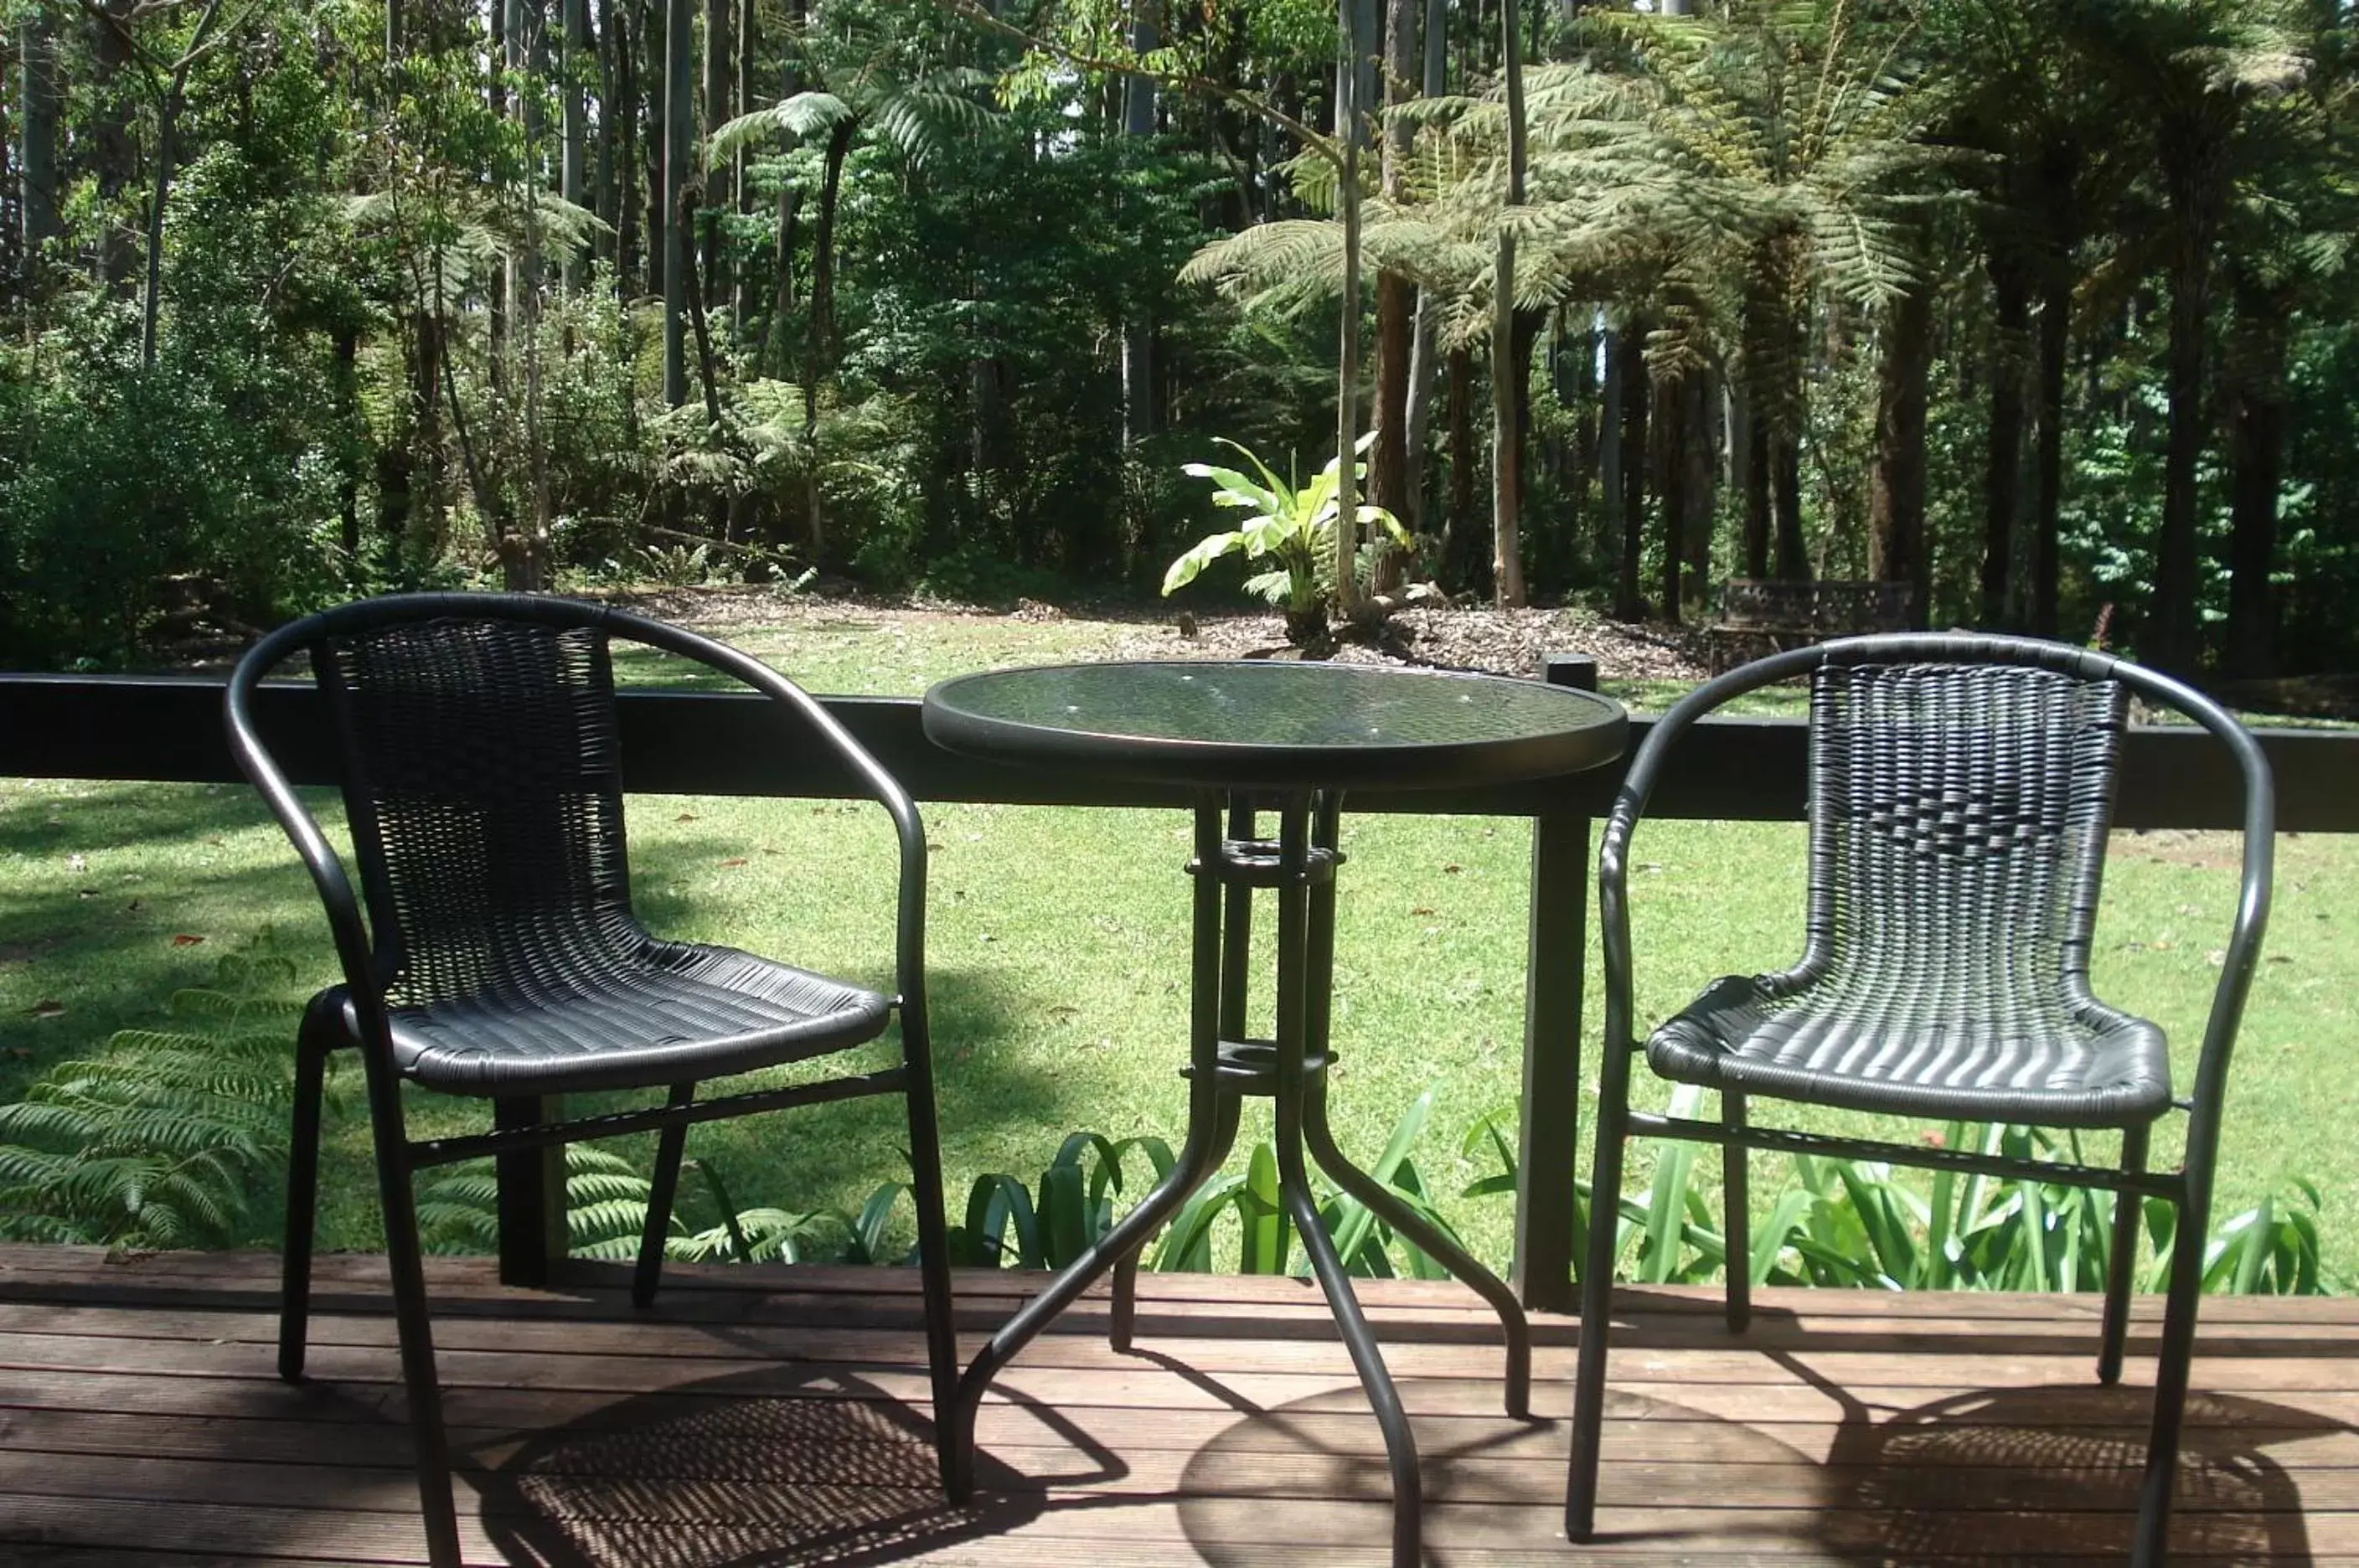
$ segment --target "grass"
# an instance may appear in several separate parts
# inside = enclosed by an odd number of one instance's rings
[[[1183,1112],[1188,824],[1180,812],[938,805],[925,811],[933,852],[929,943],[942,1117],[954,1192],[984,1170],[1035,1176],[1068,1129],[1178,1134]],[[52,1062],[94,1051],[114,1029],[153,1023],[173,986],[204,983],[212,953],[266,925],[276,926],[321,984],[331,976],[316,903],[278,833],[244,787],[0,781],[0,1099]],[[1345,1149],[1373,1159],[1398,1114],[1425,1088],[1437,1103],[1418,1164],[1481,1255],[1505,1259],[1511,1225],[1506,1202],[1453,1198],[1482,1170],[1459,1157],[1458,1136],[1480,1116],[1516,1098],[1519,1071],[1528,829],[1523,822],[1365,816],[1345,822],[1349,864],[1339,881],[1335,1112]],[[647,923],[669,933],[732,942],[887,985],[892,887],[886,825],[874,808],[827,802],[646,797],[632,801],[635,891]],[[2281,843],[2277,914],[2232,1083],[2219,1213],[2234,1213],[2294,1173],[2322,1186],[2328,1267],[2348,1276],[2359,1259],[2359,1145],[2331,1131],[2359,1119],[2359,1088],[2339,1071],[2359,877],[2359,843],[2311,834]],[[1641,828],[1634,898],[1640,1010],[1659,1017],[1716,975],[1782,965],[1800,943],[1803,832],[1799,825],[1663,822]],[[2234,889],[2234,837],[2193,833],[2118,835],[2098,945],[2097,989],[2165,1025],[2187,1083]],[[730,637],[821,690],[912,692],[941,675],[987,665],[1093,657],[1114,635],[1103,625],[950,615],[919,625],[853,616]],[[900,1165],[897,1103],[859,1103],[699,1128],[692,1151],[722,1167],[740,1202],[849,1205]],[[324,1243],[348,1248],[375,1244],[357,1078],[332,1138]],[[470,1123],[464,1103],[420,1095],[416,1126],[452,1129]],[[1584,1089],[1593,1084],[1597,1010],[1593,942]],[[1765,1206],[1784,1173],[1764,1158],[1755,1185]],[[255,1235],[274,1236],[277,1214],[259,1212]],[[1248,1107],[1247,1142],[1267,1111]]]

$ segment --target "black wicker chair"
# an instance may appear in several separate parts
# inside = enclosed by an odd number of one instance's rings
[[[1897,635],[1841,640],[1764,659],[1698,688],[1654,726],[1630,768],[1602,841],[1598,880],[1607,989],[1593,1213],[1610,1215],[1620,1188],[1625,1142],[1632,1134],[1712,1142],[1724,1148],[1728,1257],[1749,1257],[1745,1149],[1759,1148],[2038,1179],[2117,1192],[2097,1377],[2112,1384],[2121,1367],[2142,1196],[2175,1203],[2177,1222],[2134,1562],[2161,1565],[2196,1317],[2224,1079],[2268,908],[2274,798],[2267,767],[2254,739],[2216,704],[2180,683],[2113,658],[2059,645],[1995,637]],[[1631,1113],[1628,1102],[1635,1035],[1626,884],[1629,840],[1673,745],[1698,718],[1743,692],[1802,675],[1810,679],[1809,901],[1805,953],[1792,970],[1719,980],[1642,1043],[1657,1074],[1720,1092],[1720,1123]],[[2184,714],[2220,738],[2241,768],[2245,802],[2242,890],[2189,1099],[2174,1098],[2162,1031],[2097,1000],[2089,988],[2089,957],[2126,705],[2131,695]],[[1912,1116],[2121,1131],[2122,1168],[2097,1168],[1751,1127],[1746,1111],[1754,1095]],[[1569,1536],[1593,1536],[1615,1225],[1589,1229],[1567,1509]],[[2151,1125],[2173,1108],[2187,1112],[2185,1164],[2176,1173],[2146,1170]],[[1747,1324],[1749,1278],[1742,1262],[1728,1269],[1727,1319],[1733,1333]]]
[[[281,1376],[299,1378],[304,1362],[323,1069],[331,1050],[358,1047],[367,1086],[402,1357],[431,1561],[455,1565],[459,1546],[410,1179],[417,1169],[474,1156],[526,1152],[579,1139],[661,1129],[648,1215],[632,1289],[640,1306],[653,1299],[689,1123],[872,1093],[906,1096],[928,1343],[936,1407],[946,1410],[957,1374],[924,990],[924,838],[910,798],[821,706],[758,660],[705,638],[614,609],[512,594],[421,594],[356,603],[297,622],[263,639],[238,666],[227,691],[227,723],[234,754],[295,844],[324,903],[345,983],[313,998],[299,1034],[279,1356]],[[629,899],[610,636],[651,646],[729,674],[766,695],[797,739],[827,751],[889,812],[899,837],[897,998],[730,949],[659,941],[636,923]],[[258,681],[296,653],[307,654],[333,725],[367,922],[341,861],[263,745],[253,716]],[[901,1062],[876,1071],[697,1101],[698,1083],[836,1051],[880,1038],[898,1008]],[[412,1142],[401,1110],[403,1084],[500,1102],[494,1132]],[[669,1091],[663,1106],[559,1122],[516,1117],[548,1095],[637,1087]]]

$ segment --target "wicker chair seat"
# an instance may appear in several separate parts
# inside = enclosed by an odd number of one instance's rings
[[[888,998],[830,978],[724,947],[650,942],[636,961],[523,985],[508,981],[477,994],[389,1010],[395,1059],[405,1076],[440,1092],[478,1095],[520,1095],[647,1087],[714,1078],[823,1054],[876,1039],[888,1022]]]
[[[1718,981],[1649,1038],[1646,1055],[1655,1073],[1675,1081],[1832,1106],[1924,1117],[2080,1127],[2121,1127],[2150,1122],[2171,1104],[2169,1051],[2164,1033],[2150,1022],[2093,1003],[2071,1008],[2062,997],[2017,997],[1978,1007],[1938,1007],[1907,995],[1871,999],[1828,983],[1794,987],[1773,976],[1730,976]]]

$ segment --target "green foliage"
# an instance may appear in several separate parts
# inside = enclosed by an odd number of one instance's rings
[[[1751,1219],[1748,1278],[1756,1284],[1868,1288],[1899,1290],[2104,1290],[2113,1244],[2114,1195],[2095,1189],[1937,1171],[1905,1177],[1889,1163],[1795,1156],[1793,1181]],[[1713,1203],[1695,1180],[1697,1144],[1669,1139],[1660,1143],[1647,1192],[1620,1197],[1615,1276],[1649,1283],[1703,1283],[1731,1266]],[[2218,1225],[2205,1247],[2204,1290],[2316,1295],[2349,1289],[2321,1268],[2317,1189],[2296,1177],[2281,1192]],[[1953,1122],[1939,1132],[1940,1145],[2020,1159],[2061,1159],[2084,1163],[2077,1134]],[[1516,1165],[1511,1109],[1491,1113],[1468,1132],[1463,1151],[1471,1160],[1486,1154],[1499,1167],[1463,1190],[1469,1198],[1514,1192]],[[2136,1268],[2138,1289],[2158,1293],[2167,1284],[2176,1210],[2163,1199],[2147,1199],[2141,1211],[2148,1248]],[[1584,1259],[1593,1195],[1586,1181],[1576,1183],[1574,1261]],[[1669,1114],[1692,1117],[1703,1097],[1701,1088],[1679,1085]]]
[[[1245,583],[1246,590],[1296,615],[1318,611],[1332,593],[1334,529],[1339,514],[1340,462],[1332,458],[1310,484],[1299,488],[1276,475],[1256,455],[1238,442],[1223,439],[1220,442],[1243,455],[1258,475],[1258,480],[1234,468],[1202,463],[1184,464],[1185,474],[1214,481],[1213,505],[1249,513],[1241,528],[1207,535],[1171,563],[1164,577],[1161,591],[1166,596],[1192,582],[1212,563],[1235,553],[1251,561],[1274,563]],[[1356,512],[1360,524],[1383,529],[1400,548],[1413,548],[1413,540],[1397,518],[1382,506],[1361,505]],[[1374,442],[1374,431],[1363,436],[1354,451],[1364,454]],[[1365,463],[1355,463],[1354,474],[1364,474]]]
[[[719,1171],[711,1160],[685,1160],[682,1165],[683,1190],[676,1200],[665,1245],[665,1257],[680,1261],[788,1262],[820,1260],[866,1264],[905,1260],[886,1251],[886,1228],[904,1185],[880,1185],[856,1217],[823,1210],[790,1211],[765,1205],[738,1209]],[[625,1158],[589,1143],[565,1145],[569,1244],[572,1256],[611,1260],[636,1258],[647,1222],[652,1183]],[[421,1185],[417,1204],[421,1237],[429,1252],[482,1253],[498,1248],[497,1181],[491,1160],[465,1162]],[[690,1211],[708,1210],[711,1223],[698,1227]]]
[[[179,990],[170,999],[170,1029],[121,1030],[99,1057],[60,1064],[34,1082],[21,1102],[0,1106],[0,1238],[99,1245],[122,1249],[230,1246],[238,1240],[251,1198],[283,1181],[291,1094],[290,1041],[300,1006],[288,998],[296,970],[267,931],[248,945],[217,962],[213,986]]]

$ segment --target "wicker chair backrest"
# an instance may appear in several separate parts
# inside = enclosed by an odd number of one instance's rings
[[[1793,981],[1839,976],[1846,992],[1904,994],[1932,1001],[1936,1014],[1955,1018],[2006,1011],[2009,1000],[2042,994],[2089,1005],[2088,965],[2126,700],[2119,681],[2026,664],[1892,661],[1830,656],[1812,673],[1810,779],[1812,795],[1808,949]]]
[[[392,1005],[417,1006],[494,992],[528,996],[537,985],[626,954],[644,938],[630,911],[612,669],[604,633],[592,627],[458,616],[411,621],[342,635],[312,649],[320,682],[335,713],[344,754],[344,796],[369,914],[379,978]]]

